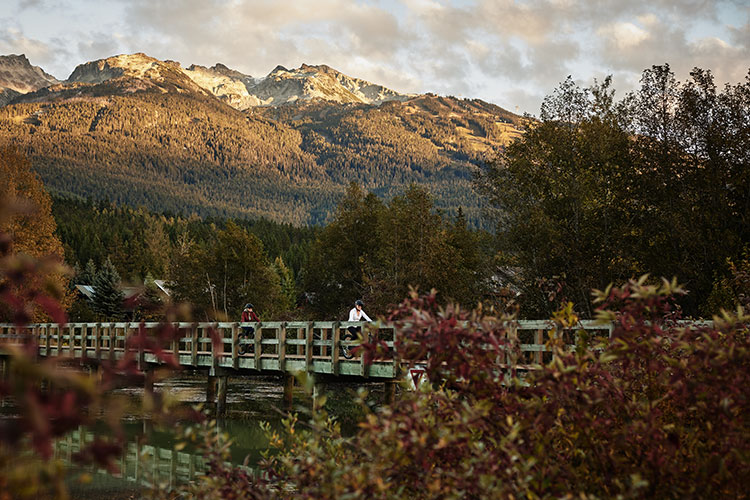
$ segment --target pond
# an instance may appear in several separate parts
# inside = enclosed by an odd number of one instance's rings
[[[135,415],[127,415],[122,424],[129,439],[120,475],[110,475],[101,470],[71,467],[68,484],[72,498],[97,499],[137,498],[143,480],[186,481],[200,473],[201,458],[191,455],[189,448],[177,453],[174,448],[179,439],[172,430],[152,426],[149,420]],[[268,422],[272,427],[281,428],[281,420],[285,417],[282,376],[259,376],[230,378],[227,395],[227,417],[215,422],[221,431],[227,433],[232,441],[231,461],[236,464],[246,463],[251,467],[257,464],[268,443],[259,423]],[[320,382],[319,391],[326,396],[325,410],[340,421],[344,433],[353,435],[359,422],[367,412],[375,409],[382,403],[384,396],[383,384],[346,381],[331,378]],[[207,378],[204,372],[184,372],[154,385],[155,392],[168,393],[187,406],[205,403]],[[81,432],[76,432],[57,442],[56,449],[57,457],[66,462],[84,440],[92,440],[97,428]],[[294,409],[303,419],[311,412],[312,398],[301,388],[296,386],[294,394]],[[129,388],[116,391],[137,400],[143,396],[143,388]],[[137,458],[145,453],[162,456],[145,467]],[[359,402],[358,391],[366,391],[364,408]],[[87,478],[86,483],[79,480],[83,477]]]

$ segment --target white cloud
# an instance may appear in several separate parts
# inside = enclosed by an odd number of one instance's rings
[[[629,22],[623,22],[606,25],[598,29],[597,33],[600,37],[611,40],[618,49],[629,49],[640,44],[649,37],[649,33],[645,30]]]
[[[350,75],[374,81],[404,92],[432,92],[479,97],[514,107],[508,99],[518,98],[526,111],[537,112],[541,99],[569,74],[585,84],[595,75],[613,73],[620,94],[632,88],[643,69],[668,61],[682,79],[694,65],[712,69],[717,79],[740,80],[750,66],[750,20],[747,8],[740,0],[523,0],[315,0],[180,0],[13,0],[8,20],[0,19],[0,52],[26,52],[39,63],[67,68],[68,73],[78,63],[118,53],[142,51],[159,58],[206,65],[221,62],[253,76],[265,75],[278,64],[294,68],[302,63],[327,64]]]

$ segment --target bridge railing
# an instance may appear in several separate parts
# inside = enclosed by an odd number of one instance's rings
[[[179,335],[164,351],[174,355],[179,364],[194,367],[245,369],[264,371],[304,371],[337,375],[370,376],[392,378],[395,374],[392,360],[376,360],[368,367],[361,356],[346,360],[341,353],[341,347],[355,347],[359,340],[342,340],[342,333],[347,327],[367,325],[360,322],[323,321],[319,322],[278,322],[244,323],[229,322],[171,323],[179,331]],[[87,358],[116,361],[122,359],[129,348],[139,364],[160,362],[153,353],[129,347],[126,340],[141,328],[152,331],[163,327],[163,323],[105,322],[101,323],[70,323],[63,325],[52,323],[31,324],[20,328],[10,324],[0,324],[0,341],[17,343],[35,337],[41,356],[66,356],[83,360]],[[377,333],[389,346],[393,347],[394,331],[393,326],[364,326]],[[241,336],[242,328],[253,327],[254,333],[248,337]]]
[[[361,327],[385,341],[392,348],[396,330],[390,324],[329,321],[293,321],[252,323],[225,322],[171,323],[180,333],[164,351],[173,354],[180,365],[207,368],[213,372],[219,368],[290,372],[304,371],[315,373],[364,377],[391,378],[398,376],[397,367],[391,359],[375,359],[371,365],[365,365],[362,355],[349,359],[342,357],[342,347],[355,347],[359,340],[343,340],[342,336],[349,326]],[[20,328],[10,324],[0,324],[0,342],[21,342],[36,337],[40,356],[66,356],[83,360],[87,358],[116,361],[124,357],[126,349],[131,349],[141,367],[149,363],[158,363],[159,359],[153,353],[128,347],[127,339],[141,328],[152,331],[165,325],[161,323],[106,322],[102,323],[71,323],[64,325],[53,323],[32,324]],[[505,335],[520,347],[520,354],[517,358],[511,350],[506,350],[504,363],[516,365],[523,369],[532,369],[551,360],[554,351],[549,342],[553,335],[568,347],[574,346],[581,331],[593,337],[608,337],[611,333],[613,325],[581,320],[574,328],[558,331],[552,321],[522,320],[506,322]],[[710,326],[711,322],[682,322],[686,325]],[[241,335],[243,328],[254,328],[253,334],[247,337]]]

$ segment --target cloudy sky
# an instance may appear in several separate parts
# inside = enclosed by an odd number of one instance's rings
[[[144,52],[156,58],[176,60],[186,66],[192,64],[211,65],[218,62],[254,76],[265,76],[278,64],[291,68],[303,64],[327,64],[347,74],[379,83],[402,92],[424,92],[481,98],[513,110],[537,114],[541,99],[569,74],[584,85],[612,73],[619,96],[636,86],[642,69],[668,61],[682,80],[694,66],[711,69],[720,83],[743,81],[750,68],[750,0],[371,0],[0,0],[0,54],[25,53],[31,61],[60,79],[66,78],[78,63],[122,53]]]

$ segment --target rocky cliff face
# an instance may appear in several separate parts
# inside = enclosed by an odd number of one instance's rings
[[[25,55],[9,55],[5,56],[0,56],[0,106],[6,105],[13,99],[22,94],[33,92],[42,88],[58,83],[57,79],[43,71],[40,67],[31,65]]]
[[[345,75],[325,65],[313,66],[304,64],[299,68],[290,70],[278,65],[271,73],[249,89],[250,94],[256,97],[262,106],[276,106],[304,100],[320,99],[340,103],[358,103],[378,105],[388,101],[405,101],[414,96],[399,93],[379,85]]]
[[[229,68],[221,64],[217,64],[210,68],[196,65],[192,65],[182,71],[198,85],[232,107],[240,110],[244,110],[261,104],[257,97],[251,95],[248,89],[255,85],[255,79],[251,76]]]
[[[117,88],[124,92],[135,92],[145,90],[153,90],[163,92],[175,91],[179,93],[190,92],[205,94],[204,90],[185,74],[179,63],[171,61],[161,61],[141,53],[120,55],[79,65],[73,72],[65,83],[70,84],[86,84],[95,85],[106,84],[108,88]]]

